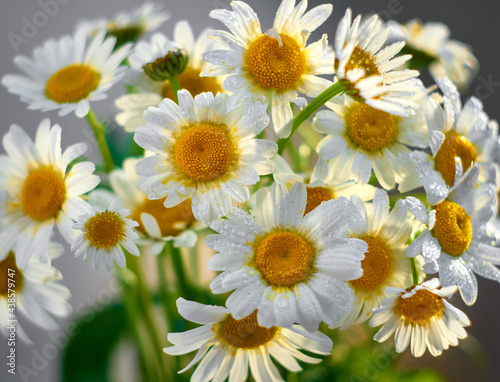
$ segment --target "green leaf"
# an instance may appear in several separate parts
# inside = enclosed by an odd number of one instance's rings
[[[123,305],[116,303],[107,306],[103,309],[96,312],[91,316],[79,321],[64,350],[62,364],[62,382],[104,382],[108,381],[108,369],[111,356],[121,336],[125,331],[127,324],[126,313]]]
[[[144,149],[137,145],[133,139],[134,135],[133,133],[126,133],[123,128],[112,121],[108,121],[107,129],[108,133],[106,138],[115,166],[122,167],[123,161],[129,157],[140,157],[144,155]]]

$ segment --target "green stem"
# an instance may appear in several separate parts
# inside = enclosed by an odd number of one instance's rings
[[[106,171],[109,172],[114,168],[114,164],[106,139],[106,126],[99,122],[91,107],[86,117],[88,123],[91,128],[94,135],[102,157],[105,167]]]
[[[164,359],[160,337],[156,321],[154,317],[154,302],[148,287],[145,282],[144,272],[140,261],[138,257],[126,253],[127,257],[127,267],[137,276],[137,291],[144,315],[144,319],[155,350],[155,356],[161,372],[165,378],[171,374],[171,370],[167,370],[165,366]]]
[[[140,310],[139,304],[134,293],[134,288],[136,281],[134,275],[127,276],[127,269],[116,267],[115,270],[115,275],[121,286],[121,292],[129,323],[130,328],[131,328],[134,340],[137,345],[142,381],[149,381],[151,377],[148,372],[154,370],[154,366],[150,366],[152,358],[148,355],[149,352],[144,337],[141,332],[141,318],[139,314]]]
[[[169,241],[166,245],[171,256],[172,262],[173,267],[175,272],[178,283],[179,290],[187,299],[191,299],[191,288],[187,279],[184,265],[181,252],[180,252],[179,248],[174,247],[173,242]]]
[[[345,85],[340,82],[342,81],[337,81],[330,86],[314,99],[300,112],[294,117],[293,122],[291,134],[287,138],[283,138],[278,140],[278,154],[282,155],[283,152],[287,144],[291,137],[304,121],[306,121],[311,115],[332,98],[341,94],[346,90]]]
[[[199,255],[198,257],[198,246],[196,245],[192,247],[191,247],[189,251],[190,257],[191,266],[192,278],[195,280],[199,280],[200,278]]]
[[[165,245],[161,253],[157,257],[157,262],[159,281],[159,295],[168,324],[168,332],[175,332],[175,320],[178,315],[175,301],[175,297],[171,295],[166,275],[166,261],[168,254],[169,247]],[[180,356],[175,357],[176,370],[181,370]],[[179,380],[179,375],[174,372],[174,380]]]
[[[162,251],[157,257],[157,261],[159,281],[159,293],[161,301],[163,306],[164,312],[168,322],[169,331],[175,331],[175,317],[174,315],[176,311],[175,303],[175,299],[171,296],[169,291],[169,287],[166,276],[166,260],[168,253],[168,248],[166,244]]]
[[[301,171],[301,160],[300,155],[298,151],[293,144],[294,143],[290,143],[286,148],[291,160],[293,169],[295,172],[300,173]]]
[[[177,104],[178,102],[178,98],[177,93],[180,89],[180,84],[178,78],[178,76],[173,76],[169,77],[169,82],[171,86],[174,96],[174,100]]]
[[[419,273],[416,264],[416,260],[413,256],[413,258],[410,258],[411,267],[412,271],[412,275],[413,283],[414,286],[419,285]]]

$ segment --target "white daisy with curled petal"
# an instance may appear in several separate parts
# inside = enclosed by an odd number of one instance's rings
[[[118,47],[128,42],[134,42],[147,33],[158,28],[162,24],[170,18],[169,12],[162,10],[163,6],[159,4],[150,2],[146,2],[130,11],[119,11],[111,19],[101,18],[94,20],[88,20],[84,21],[80,24],[88,28],[92,34],[96,34],[103,30],[107,35],[116,37]]]
[[[325,202],[304,216],[307,199],[306,187],[297,181],[289,192],[284,185],[274,183],[271,192],[264,188],[257,193],[257,205],[254,216],[236,208],[228,219],[214,222],[210,227],[220,234],[207,236],[206,245],[218,252],[208,261],[208,269],[223,272],[211,282],[212,292],[218,294],[235,290],[227,300],[226,304],[232,315],[239,320],[258,309],[257,319],[261,326],[270,327],[274,325],[288,327],[295,323],[301,324],[308,330],[316,330],[321,320],[333,326],[350,310],[353,298],[350,288],[345,282],[362,276],[361,262],[368,246],[361,240],[348,237],[348,231],[362,222],[361,214],[351,202],[343,197]]]
[[[99,206],[91,206],[91,212],[80,216],[78,222],[72,227],[81,232],[71,246],[71,250],[75,252],[75,258],[84,255],[84,261],[91,261],[94,269],[98,269],[103,262],[108,271],[111,270],[114,261],[122,268],[126,266],[126,258],[122,246],[130,253],[136,256],[140,255],[139,251],[135,243],[139,238],[133,227],[140,225],[135,221],[127,218],[130,214],[130,210],[124,209],[117,209],[117,200],[113,200],[107,209],[103,211]]]
[[[150,250],[153,255],[159,254],[167,241],[172,240],[175,247],[193,247],[197,240],[197,233],[191,228],[196,228],[196,220],[192,214],[191,200],[187,199],[177,206],[170,208],[165,208],[163,199],[152,200],[148,199],[147,194],[138,187],[139,176],[135,173],[135,167],[140,158],[127,158],[123,163],[123,169],[116,169],[109,174],[109,179],[112,192],[105,190],[96,190],[89,194],[89,201],[92,205],[96,205],[105,210],[113,199],[118,199],[120,208],[125,208],[131,210],[131,219],[137,221],[139,225],[136,230],[140,237],[137,244]]]
[[[498,160],[498,152],[500,152],[500,145],[498,141],[498,125],[496,121],[489,120],[488,116],[483,110],[482,102],[475,97],[471,97],[462,108],[459,91],[449,79],[443,78],[436,81],[442,91],[444,108],[432,97],[428,98],[425,105],[425,111],[429,135],[430,146],[434,161],[421,162],[421,165],[428,167],[433,166],[441,175],[449,188],[459,181],[456,177],[458,159],[464,174],[474,163],[485,164]],[[482,173],[480,179],[485,180]]]
[[[241,319],[235,319],[226,308],[218,306],[209,306],[179,298],[177,304],[179,312],[184,319],[203,325],[197,328],[181,333],[169,333],[167,338],[174,346],[164,348],[164,352],[170,355],[181,355],[197,350],[196,356],[179,374],[201,361],[191,377],[191,381],[224,381],[227,377],[229,382],[247,381],[249,367],[253,379],[258,382],[267,381],[284,381],[270,356],[285,368],[293,372],[297,372],[303,369],[296,360],[308,363],[320,363],[321,359],[308,356],[301,352],[302,349],[318,355],[326,355],[330,353],[332,346],[331,339],[319,331],[309,333],[299,325],[294,325],[288,328],[274,326],[267,328],[258,324],[256,311]]]
[[[356,195],[364,201],[372,200],[375,192],[376,188],[367,184],[363,185],[350,181],[341,181],[337,180],[337,174],[331,171],[326,161],[321,156],[310,174],[295,174],[288,164],[281,156],[277,155],[274,159],[274,181],[286,185],[289,190],[295,182],[301,182],[306,185],[307,195],[307,201],[304,214],[308,213],[324,202],[342,196],[348,198],[352,195]]]
[[[0,189],[6,190],[0,193],[0,216],[3,220],[0,224],[0,234],[4,239],[0,248],[0,259],[12,248],[17,255],[16,259],[22,268],[33,252],[39,259],[43,259],[56,222],[60,232],[70,244],[74,239],[76,233],[72,227],[75,220],[88,209],[88,205],[80,196],[95,188],[100,183],[100,178],[93,174],[96,165],[88,161],[77,163],[69,169],[68,165],[87,151],[87,145],[80,143],[69,146],[63,153],[61,149],[61,127],[57,125],[51,126],[50,119],[45,119],[39,125],[35,143],[20,126],[13,125],[3,139],[3,145],[7,155],[0,156]]]
[[[407,43],[403,50],[412,54],[414,58],[418,60],[424,65],[428,66],[429,71],[434,78],[448,77],[454,82],[461,91],[465,91],[478,72],[479,64],[477,58],[473,55],[472,50],[469,46],[458,41],[449,39],[450,32],[449,28],[445,24],[437,22],[431,22],[423,23],[417,19],[413,19],[404,24],[400,24],[392,20],[388,22],[393,38],[398,41],[403,40]]]
[[[135,131],[137,127],[146,124],[143,113],[150,106],[157,106],[164,97],[174,100],[173,90],[168,80],[161,82],[156,82],[150,79],[143,70],[143,66],[162,58],[170,51],[180,48],[187,56],[187,67],[178,77],[180,88],[188,90],[194,97],[203,92],[211,92],[215,95],[219,92],[223,92],[222,86],[222,77],[201,77],[200,73],[208,64],[202,60],[202,54],[212,47],[213,42],[207,38],[208,30],[203,31],[196,40],[188,21],[178,21],[174,28],[174,35],[172,41],[161,33],[154,34],[150,41],[140,41],[135,47],[129,59],[132,70],[139,78],[135,87],[136,93],[122,96],[116,100],[116,106],[123,111],[116,116],[116,121],[130,132]]]
[[[23,256],[29,258],[24,267],[20,268],[14,251],[10,251],[0,262],[0,332],[8,338],[9,334],[8,327],[14,322],[17,334],[22,341],[30,343],[29,339],[18,320],[21,317],[31,323],[48,330],[53,330],[59,328],[53,317],[66,317],[71,311],[71,307],[68,301],[71,295],[69,290],[58,282],[62,279],[61,273],[55,268],[50,265],[50,261],[44,263],[32,256]],[[64,249],[60,244],[53,242],[46,249],[46,255],[44,259],[54,258],[61,254]],[[11,301],[14,296],[15,304]],[[15,309],[11,308],[15,305]]]
[[[331,102],[326,105],[331,109],[318,112],[313,120],[312,127],[319,132],[329,134],[317,145],[317,150],[320,155],[329,161],[330,171],[336,174],[339,180],[353,180],[365,185],[369,180],[373,170],[382,187],[389,190],[395,187],[403,178],[398,170],[399,162],[398,156],[410,152],[407,146],[425,148],[429,146],[425,117],[423,107],[428,93],[419,80],[414,80],[416,94],[409,98],[419,107],[412,116],[402,117],[383,111],[345,96],[336,103]]]
[[[396,70],[410,59],[412,55],[406,55],[395,57],[404,47],[404,42],[395,43],[382,49],[390,33],[390,28],[384,27],[382,22],[376,14],[361,23],[361,15],[357,16],[351,24],[352,12],[348,7],[345,15],[338,25],[335,40],[335,75],[338,81],[342,82],[346,88],[346,93],[360,101],[376,109],[400,116],[407,116],[413,113],[417,105],[405,96],[415,93],[415,82],[409,80],[420,75],[417,70]]]
[[[28,109],[45,111],[58,109],[61,116],[74,112],[77,117],[84,118],[90,111],[90,101],[98,101],[107,98],[106,92],[118,81],[123,77],[126,67],[119,64],[128,56],[131,46],[127,44],[113,53],[116,38],[112,37],[105,39],[105,31],[101,32],[93,38],[89,36],[88,31],[84,26],[78,29],[73,36],[66,35],[58,40],[47,40],[43,46],[34,49],[32,59],[21,55],[14,57],[14,62],[26,75],[8,74],[2,78],[2,84],[12,93],[20,96],[22,101],[29,104]]]
[[[276,14],[273,28],[263,33],[256,13],[243,1],[231,1],[232,11],[220,9],[211,12],[209,16],[224,23],[232,33],[218,30],[209,34],[223,49],[207,52],[202,56],[210,65],[202,71],[202,76],[213,76],[228,75],[223,84],[224,88],[233,93],[232,98],[234,105],[249,97],[253,100],[259,100],[270,105],[274,130],[280,138],[288,137],[291,131],[293,115],[290,102],[295,103],[299,106],[306,106],[305,98],[299,97],[299,93],[314,97],[327,88],[331,82],[317,76],[324,74],[333,74],[333,54],[328,49],[327,36],[323,35],[322,39],[307,46],[307,40],[311,32],[317,29],[331,15],[333,5],[325,4],[316,7],[306,13],[307,1],[303,0],[295,7],[295,0],[283,0]]]
[[[421,254],[425,261],[424,271],[429,274],[439,272],[439,277],[443,286],[457,285],[463,300],[468,305],[474,304],[478,294],[478,288],[475,273],[486,278],[500,282],[500,270],[492,264],[500,265],[500,249],[483,242],[481,238],[482,229],[495,213],[496,203],[495,190],[490,183],[477,188],[474,187],[480,169],[475,165],[469,171],[464,180],[453,189],[443,199],[440,193],[431,187],[427,189],[427,200],[436,200],[436,204],[431,204],[429,208],[418,199],[411,197],[406,198],[406,205],[415,218],[427,226],[407,249],[407,256],[412,257]]]
[[[387,297],[386,287],[404,288],[411,284],[411,273],[410,260],[404,256],[411,230],[407,216],[407,209],[402,200],[398,201],[389,214],[389,198],[385,191],[377,189],[369,209],[358,196],[352,195],[351,200],[359,209],[363,216],[364,224],[354,227],[349,235],[366,242],[368,249],[361,264],[364,273],[360,278],[348,282],[355,296],[353,307],[341,325],[343,329],[354,323],[361,323],[371,317],[373,309],[379,307],[382,300]]]
[[[458,346],[458,340],[468,337],[464,327],[470,325],[470,321],[466,315],[447,301],[457,290],[457,286],[452,286],[440,288],[439,279],[435,278],[418,285],[407,289],[395,288],[388,288],[387,292],[390,296],[383,301],[381,307],[374,310],[374,314],[369,325],[373,327],[384,325],[374,337],[377,342],[384,342],[395,332],[395,348],[398,353],[404,352],[411,343],[411,352],[416,357],[422,356],[427,348],[433,356],[440,356],[443,350],[447,350],[449,345]]]
[[[139,127],[136,131],[134,138],[138,145],[156,154],[140,161],[135,168],[140,177],[139,184],[148,195],[149,199],[164,199],[164,206],[170,209],[192,196],[192,207],[195,218],[207,224],[231,211],[231,199],[239,202],[247,201],[250,195],[247,186],[257,183],[262,175],[271,174],[273,167],[272,157],[277,153],[277,145],[270,140],[256,139],[254,137],[268,125],[269,119],[266,113],[266,105],[248,102],[233,110],[229,110],[229,95],[219,93],[214,97],[212,93],[203,93],[193,98],[187,90],[178,91],[179,106],[169,99],[164,99],[157,108],[150,107],[144,116],[149,125]]]

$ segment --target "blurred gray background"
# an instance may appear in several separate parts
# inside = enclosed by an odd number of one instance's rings
[[[320,34],[327,33],[332,41],[336,26],[348,6],[352,8],[354,13],[379,13],[385,20],[392,19],[402,22],[417,17],[425,21],[442,21],[451,28],[453,38],[471,45],[480,63],[479,75],[472,84],[468,95],[475,95],[482,99],[491,118],[500,119],[500,50],[499,46],[500,30],[500,2],[496,0],[387,0],[343,1],[335,0],[333,15],[310,40],[316,40]],[[0,381],[23,381],[54,382],[59,380],[60,360],[60,341],[72,330],[71,323],[78,317],[88,317],[90,308],[104,306],[116,290],[116,285],[105,270],[95,271],[80,259],[75,259],[68,249],[63,257],[55,261],[55,266],[60,269],[64,277],[64,283],[72,292],[71,302],[76,311],[69,320],[61,321],[61,330],[53,335],[27,324],[23,325],[35,343],[33,347],[18,344],[17,361],[18,373],[21,366],[31,369],[34,375],[12,376],[6,372],[7,341],[0,337]],[[51,0],[0,0],[0,75],[17,72],[12,60],[15,54],[31,55],[32,50],[49,38],[57,38],[63,34],[70,33],[79,19],[90,19],[100,16],[111,17],[117,10],[128,9],[141,4],[141,0],[58,0],[59,8],[42,23],[44,17],[38,13],[44,11],[40,3],[46,3]],[[498,381],[500,372],[500,285],[480,278],[478,302],[472,307],[464,307],[459,298],[454,298],[454,303],[468,314],[473,326],[468,330],[471,337],[459,349],[453,348],[439,358],[425,357],[417,360],[405,354],[401,363],[403,368],[428,367],[440,369],[449,381]],[[93,142],[84,119],[80,120],[72,115],[62,118],[55,113],[44,113],[26,110],[26,105],[2,87],[0,91],[0,135],[4,135],[12,123],[20,124],[33,137],[41,119],[48,117],[63,127],[63,147],[76,142]],[[171,12],[172,18],[159,29],[171,37],[175,21],[185,19],[189,20],[196,34],[208,26],[221,29],[223,25],[207,17],[210,10],[218,8],[229,8],[229,0],[165,0],[160,2]],[[247,0],[259,15],[264,30],[271,27],[280,0]],[[32,21],[34,17],[40,18],[41,27],[15,50],[9,40],[9,33],[20,35],[26,19]],[[98,116],[112,115],[117,111],[109,100],[92,105]],[[119,84],[109,93],[111,101],[124,90]],[[466,353],[471,349],[484,349],[474,361]],[[90,157],[98,161],[97,148],[91,144],[93,151]],[[329,1],[311,0],[310,7]]]

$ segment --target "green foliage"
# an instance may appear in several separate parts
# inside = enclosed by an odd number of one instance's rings
[[[401,54],[411,54],[412,56],[411,60],[407,63],[410,69],[427,69],[437,58],[429,55],[422,51],[414,49],[406,45],[401,52]]]
[[[62,382],[103,382],[108,381],[108,371],[111,357],[120,338],[126,331],[127,320],[125,311],[123,305],[116,303],[107,306],[93,315],[91,320],[87,317],[79,322],[68,342],[63,354],[62,369]]]

